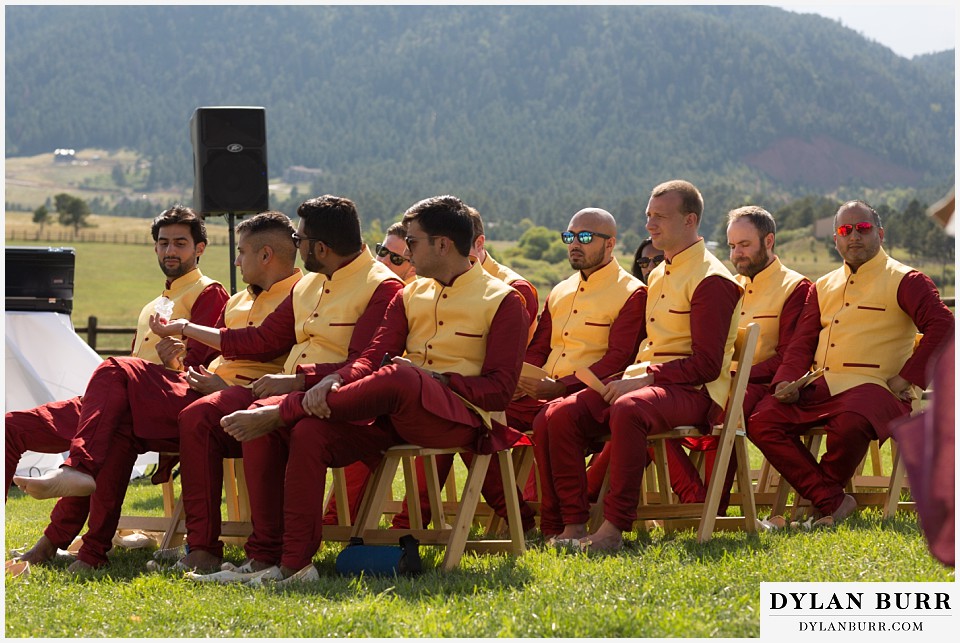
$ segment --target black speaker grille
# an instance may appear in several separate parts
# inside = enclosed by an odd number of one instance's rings
[[[203,210],[211,212],[232,212],[251,211],[260,212],[268,209],[268,195],[265,159],[260,149],[246,149],[240,152],[231,152],[221,149],[207,150],[207,158],[202,170],[202,180],[205,187]]]

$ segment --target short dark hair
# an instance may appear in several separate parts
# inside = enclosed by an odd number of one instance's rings
[[[769,234],[776,234],[776,223],[774,217],[762,207],[754,205],[749,205],[731,210],[728,214],[728,225],[739,219],[744,218],[748,219],[753,226],[757,229],[761,242]]]
[[[652,244],[652,238],[648,237],[637,246],[631,268],[631,274],[645,283],[646,281],[642,274],[639,262],[643,255],[643,250],[648,246]]]
[[[151,236],[157,242],[160,228],[177,224],[181,224],[189,226],[194,245],[208,242],[204,220],[193,210],[181,204],[175,204],[170,208],[160,213],[153,221],[151,225]]]
[[[388,227],[385,233],[385,236],[394,236],[398,237],[402,239],[406,237],[406,227],[403,222],[395,222]]]
[[[660,184],[654,188],[651,193],[651,197],[658,197],[671,192],[677,192],[681,195],[682,201],[682,206],[684,213],[693,212],[696,216],[699,225],[704,207],[703,199],[699,190],[690,182],[683,180],[672,180]]]
[[[237,234],[243,233],[252,234],[275,230],[288,233],[291,239],[292,245],[292,234],[296,231],[291,221],[287,215],[278,211],[266,211],[260,213],[249,219],[242,220],[236,227]]]
[[[864,209],[870,212],[872,216],[874,224],[879,228],[882,228],[881,218],[874,208],[864,201],[860,200],[851,200],[840,206],[834,216],[833,220],[834,228],[837,228],[837,218],[840,212],[847,209],[856,208]]]
[[[407,227],[411,221],[417,221],[418,225],[430,236],[445,236],[451,239],[458,252],[465,257],[469,256],[472,246],[474,228],[472,219],[469,214],[465,205],[459,198],[449,195],[443,195],[421,200],[410,207],[404,214],[402,221]]]
[[[473,226],[473,236],[471,244],[475,243],[478,237],[484,234],[484,225],[479,211],[473,207],[468,205],[466,206],[468,214],[471,218]]]
[[[350,199],[332,195],[323,195],[303,202],[297,209],[298,216],[304,220],[304,228],[308,237],[320,240],[340,256],[347,256],[360,251],[363,243],[358,212],[355,205]]]
[[[258,240],[260,244],[253,249],[258,251],[265,245],[270,245],[277,255],[291,262],[295,262],[296,256],[296,247],[293,241],[293,235],[296,231],[290,219],[284,213],[276,211],[267,211],[258,214],[251,218],[241,221],[236,228],[237,234],[259,235]]]

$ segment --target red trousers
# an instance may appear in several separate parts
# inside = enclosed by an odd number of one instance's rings
[[[221,495],[223,483],[223,459],[242,457],[242,448],[239,442],[224,432],[219,423],[222,417],[235,411],[245,409],[254,401],[250,389],[239,386],[233,386],[194,401],[179,413],[180,445],[181,498],[183,502],[188,545],[191,550],[207,551],[222,558],[223,544],[219,539],[221,530]],[[260,486],[249,484],[248,493],[256,493]]]
[[[877,438],[876,421],[883,421],[884,431],[890,420],[909,413],[910,406],[879,385],[863,384],[831,397],[825,379],[821,378],[802,390],[799,401],[794,404],[783,404],[770,395],[761,401],[748,422],[748,435],[770,463],[787,481],[823,515],[831,514],[838,508],[844,497],[844,488],[867,451],[870,441]],[[809,429],[825,425],[827,448],[819,463],[803,444],[800,436]]]
[[[98,365],[91,377],[82,400],[78,427],[65,465],[84,471],[96,477],[112,445],[114,431],[121,425],[132,425],[134,434],[145,439],[176,440],[179,436],[177,417],[180,411],[192,402],[200,398],[201,394],[189,387],[183,373],[168,369],[164,366],[133,357],[111,357]]]
[[[610,487],[604,506],[604,517],[624,532],[630,530],[635,519],[643,471],[647,462],[647,435],[665,431],[678,425],[708,426],[720,411],[704,390],[678,385],[653,385],[628,393],[609,407],[599,394],[589,389],[549,404],[534,422],[535,453],[540,466],[542,487],[541,530],[546,535],[558,535],[566,524],[584,524],[590,518],[584,457],[591,445],[607,433],[611,434]]]
[[[61,453],[70,450],[70,442],[76,433],[80,415],[81,398],[76,397],[69,400],[53,402],[28,410],[7,412],[5,416],[5,433],[6,451],[5,474],[6,492],[8,493],[17,465],[25,451],[34,451],[40,453]],[[58,548],[66,548],[81,531],[87,519],[90,505],[90,497],[71,497],[60,499],[54,507],[49,524],[43,534]]]
[[[666,445],[671,482],[671,486],[682,502],[704,502],[706,495],[705,481],[710,481],[719,443],[718,437],[711,435],[699,437],[684,438],[678,441],[667,441]],[[587,470],[588,496],[592,503],[597,500],[609,464],[610,447],[607,443],[601,452],[592,458]],[[744,419],[749,418],[759,401],[766,395],[767,385],[750,383],[747,387],[743,405]],[[718,510],[718,515],[725,515],[736,471],[736,453],[733,451],[724,484],[724,490]],[[704,478],[692,474],[692,469],[682,461],[689,459],[681,446],[693,451],[704,451]],[[652,451],[647,456],[652,459]]]
[[[342,387],[327,399],[333,415],[328,421],[306,416],[289,425],[242,445],[249,482],[271,488],[271,498],[266,506],[254,506],[255,500],[265,496],[251,494],[251,509],[255,517],[255,532],[247,544],[247,555],[262,562],[279,563],[289,568],[300,569],[309,564],[322,542],[323,513],[322,509],[327,469],[363,461],[373,468],[389,446],[408,442],[428,447],[474,447],[480,442],[481,420],[453,398],[448,406],[464,410],[456,419],[436,415],[423,407],[421,399],[424,394],[435,398],[454,395],[438,382],[423,375],[415,369],[387,366],[366,377]]]

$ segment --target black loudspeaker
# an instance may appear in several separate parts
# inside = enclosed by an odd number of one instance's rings
[[[31,247],[5,247],[5,306],[7,311],[50,311],[70,314],[72,310],[74,286],[75,262],[75,252],[73,248]]]
[[[195,181],[194,188],[194,208],[203,215],[232,213],[237,214],[258,213],[269,209],[265,109],[261,107],[199,107],[193,114],[190,124],[194,158]]]

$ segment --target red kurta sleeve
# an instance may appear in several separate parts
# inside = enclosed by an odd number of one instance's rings
[[[953,332],[954,324],[954,317],[941,299],[938,290],[930,278],[918,271],[913,271],[904,276],[898,288],[897,299],[902,310],[909,315],[923,337],[913,354],[905,363],[899,373],[902,378],[925,389],[929,383],[927,365],[931,357]]]
[[[793,335],[804,306],[808,292],[814,286],[809,280],[805,279],[798,283],[794,290],[786,300],[780,313],[779,330],[779,337],[775,354],[762,362],[752,365],[749,383],[769,384],[783,360],[785,353]]]
[[[720,376],[730,324],[718,323],[718,320],[731,320],[741,294],[738,284],[719,276],[708,276],[697,286],[691,299],[691,325],[692,356],[649,366],[647,371],[654,374],[654,384],[673,384],[702,385],[715,380]]]
[[[231,329],[224,328],[220,330],[221,352],[225,359],[235,360],[240,359],[267,362],[287,354],[296,343],[295,319],[291,294],[286,297],[273,312],[269,314],[259,326]]]
[[[350,340],[347,357],[344,361],[337,363],[315,364],[301,364],[296,367],[296,372],[305,374],[305,389],[312,387],[327,375],[338,370],[349,362],[356,360],[370,344],[374,336],[384,319],[387,307],[399,291],[403,290],[403,285],[400,281],[389,279],[384,281],[376,288],[363,313],[358,319]]]
[[[814,360],[821,330],[819,301],[816,287],[812,285],[809,289],[800,317],[782,361],[772,380],[771,386],[783,381],[790,382],[794,381],[808,372]]]
[[[610,330],[607,350],[601,358],[588,367],[601,380],[622,371],[632,362],[638,351],[640,342],[646,337],[645,312],[647,297],[647,288],[639,288],[626,300]],[[573,373],[572,374],[559,380],[566,386],[566,396],[586,387]]]
[[[526,350],[524,361],[535,366],[542,367],[545,363],[551,351],[550,345],[552,334],[552,316],[549,309],[549,301],[545,304],[533,336]]]
[[[408,326],[403,298],[402,289],[397,291],[387,306],[381,323],[368,346],[364,349],[357,359],[347,362],[334,371],[341,377],[344,383],[349,383],[357,380],[379,369],[385,355],[396,356],[402,356],[405,351]]]
[[[225,304],[229,298],[227,293],[221,284],[215,283],[208,286],[200,293],[191,309],[190,316],[190,321],[199,325],[214,327],[222,326],[222,316]],[[191,367],[197,369],[200,365],[207,366],[218,354],[217,350],[192,339],[186,339],[186,353],[183,359],[184,369]]]
[[[520,296],[516,293],[509,293],[501,302],[493,318],[488,334],[486,352],[480,376],[465,376],[455,373],[445,373],[449,378],[449,388],[478,407],[488,411],[503,411],[510,402],[518,382],[523,360],[527,337],[526,315]]]
[[[536,293],[532,285],[527,280],[517,280],[510,284],[522,297],[524,308],[528,316],[527,329],[537,321],[537,313],[539,304]]]

